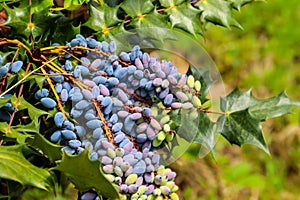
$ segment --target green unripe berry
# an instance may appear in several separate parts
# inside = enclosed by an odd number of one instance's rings
[[[112,159],[116,157],[116,153],[115,150],[114,150],[110,148],[107,149],[107,154],[111,159],[112,157]]]
[[[163,200],[163,197],[162,196],[158,196],[154,199],[157,200]]]
[[[124,157],[123,156],[125,152],[124,149],[120,148],[118,148],[114,151],[116,152],[116,156],[120,157]]]
[[[166,186],[172,190],[175,185],[175,182],[173,181],[169,181],[164,185]]]
[[[197,96],[193,96],[192,98],[192,102],[195,107],[198,108],[201,106],[201,102],[199,98]]]
[[[177,194],[175,193],[174,193],[170,194],[170,196],[171,200],[179,200],[179,198]]]
[[[138,189],[137,194],[142,195],[146,192],[147,188],[147,186],[143,185],[141,185]]]
[[[163,141],[165,139],[166,135],[167,134],[163,131],[161,131],[157,134],[156,138],[160,141]]]
[[[173,140],[174,136],[174,134],[169,132],[167,133],[166,134],[166,138],[165,138],[167,142],[171,142]]]
[[[153,194],[156,196],[160,196],[161,194],[161,190],[159,188],[155,188],[157,189],[154,189]],[[155,200],[157,199],[156,197]]]
[[[191,75],[189,75],[187,80],[187,84],[190,88],[194,88],[195,80],[193,76]]]
[[[171,192],[175,192],[178,191],[179,188],[176,184],[171,190]]]
[[[165,124],[163,127],[163,130],[167,133],[171,130],[170,127],[170,125],[169,124]]]
[[[137,174],[131,174],[126,178],[125,183],[125,184],[130,185],[130,184],[134,184],[136,181],[138,177]]]
[[[157,170],[157,174],[161,176],[163,176],[165,172],[166,169],[165,168],[163,165],[160,165]]]
[[[162,144],[162,140],[158,140],[157,135],[152,142],[153,147],[157,147],[161,145]]]
[[[163,117],[162,117],[160,121],[161,124],[165,124],[169,122],[170,121],[170,117],[171,116],[167,115]]]
[[[147,195],[143,195],[141,196],[140,196],[139,200],[147,200]]]
[[[133,200],[138,200],[139,197],[140,196],[136,193],[132,195],[130,199]]]
[[[153,106],[152,108],[151,106],[152,116],[155,117],[158,115],[158,108]]]
[[[194,87],[197,92],[199,92],[201,88],[201,84],[199,80],[195,81]]]

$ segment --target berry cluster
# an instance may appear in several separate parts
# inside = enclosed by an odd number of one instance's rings
[[[19,72],[23,65],[23,61],[21,61],[9,62],[2,66],[3,60],[2,56],[0,54],[0,81],[2,77],[7,76],[9,72],[11,73],[15,73]],[[9,102],[6,102],[3,107],[0,108],[0,120],[3,121],[9,122],[11,118],[11,114],[15,109],[13,105]],[[3,98],[8,98],[12,95],[11,94],[7,94],[2,97]]]
[[[70,154],[79,154],[87,148],[90,152],[90,160],[100,160],[104,172],[109,180],[117,185],[120,193],[124,199],[178,199],[176,192],[178,188],[174,181],[176,173],[162,165],[162,157],[159,151],[172,148],[176,143],[176,136],[181,125],[178,121],[179,116],[185,115],[192,121],[198,117],[198,112],[201,107],[200,95],[201,83],[191,75],[180,74],[172,63],[164,60],[160,61],[141,50],[139,46],[135,46],[130,52],[122,52],[116,56],[116,42],[100,42],[91,38],[85,38],[81,35],[77,35],[74,39],[64,47],[53,43],[53,49],[57,48],[60,58],[52,67],[46,66],[42,71],[48,78],[46,83],[34,93],[34,98],[47,110],[56,108],[60,109],[54,116],[55,129],[50,138],[51,142],[63,145],[62,150]],[[15,61],[12,65],[8,64],[0,68],[0,76],[4,76],[9,71],[16,73],[22,66],[21,61]],[[81,199],[95,199],[99,198],[93,190],[81,195]],[[10,107],[8,104],[1,112],[8,112]]]

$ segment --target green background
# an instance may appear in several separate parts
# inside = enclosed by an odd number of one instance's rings
[[[300,2],[296,0],[271,0],[267,2],[256,2],[243,7],[240,12],[235,13],[238,20],[242,25],[244,30],[235,29],[229,30],[211,25],[205,35],[205,40],[200,40],[203,46],[214,60],[221,74],[227,94],[237,86],[242,90],[252,89],[255,96],[261,98],[266,98],[276,95],[285,90],[292,99],[300,100]],[[294,109],[292,114],[282,117],[269,120],[263,124],[264,136],[270,148],[271,157],[255,147],[248,145],[242,147],[232,146],[220,137],[216,146],[216,159],[209,155],[202,159],[198,157],[199,146],[192,146],[184,156],[172,165],[178,175],[177,182],[181,190],[182,199],[286,199],[299,199],[299,193],[300,177],[299,173],[300,165],[299,161],[300,149],[300,109]]]

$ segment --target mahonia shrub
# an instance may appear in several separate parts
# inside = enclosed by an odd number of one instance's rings
[[[4,1],[1,5],[0,71],[0,179],[1,197],[6,198],[20,197],[29,188],[38,188],[54,195],[58,192],[64,193],[71,182],[78,192],[78,199],[161,199],[174,200],[179,199],[175,172],[167,166],[181,155],[191,143],[199,143],[209,152],[213,150],[216,140],[216,133],[235,145],[252,144],[269,154],[268,148],[263,137],[261,121],[286,114],[299,103],[288,98],[284,92],[268,99],[256,99],[249,90],[244,92],[236,89],[226,96],[221,97],[219,108],[214,106],[213,83],[220,80],[220,76],[215,76],[216,69],[207,66],[207,55],[202,56],[198,47],[183,53],[195,55],[197,62],[186,59],[189,68],[182,73],[182,66],[178,66],[163,56],[152,56],[155,50],[164,48],[175,41],[180,45],[175,48],[168,46],[169,53],[174,54],[183,49],[186,37],[196,39],[203,36],[203,32],[211,23],[227,27],[241,27],[232,14],[233,10],[237,10],[253,0],[209,0],[201,1],[163,0],[155,1],[147,0],[129,1],[46,1],[42,3],[34,1]],[[214,120],[211,115],[217,116]]]

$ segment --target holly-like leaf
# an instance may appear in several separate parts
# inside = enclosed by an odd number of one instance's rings
[[[250,115],[247,109],[245,110],[233,112],[229,114],[220,116],[217,122],[217,132],[221,133],[231,144],[235,144],[240,146],[244,144],[249,144],[257,146],[268,154],[270,153],[263,137],[260,121]]]
[[[162,43],[174,38],[172,34],[170,34],[170,28],[166,22],[167,22],[168,18],[166,15],[159,14],[155,9],[148,14],[139,18],[133,19],[132,21],[129,25],[135,28],[138,34],[141,46],[146,46],[148,47],[150,45],[145,45],[145,41],[156,44],[155,43],[156,41]],[[155,47],[155,45],[153,45],[149,47]]]
[[[198,143],[202,145],[209,151],[212,152],[215,145],[214,131],[214,127],[215,123],[212,122],[209,118],[207,114],[208,113],[200,112],[199,113],[199,120],[198,131],[194,140],[195,143]]]
[[[173,6],[178,5],[186,1],[182,0],[159,0],[160,4],[164,7],[168,8]]]
[[[28,28],[27,27],[29,22],[29,16],[30,10],[28,5],[25,9],[24,7],[20,8],[16,7],[12,8],[9,8],[6,4],[2,4],[3,7],[7,13],[7,17],[5,25],[7,25],[13,28],[13,32],[15,32],[20,35],[22,35],[24,34],[24,30]],[[28,38],[28,35],[27,36]]]
[[[29,116],[33,122],[38,123],[38,119],[41,115],[45,115],[49,114],[48,112],[44,111],[34,107],[34,106],[25,100],[23,96],[22,95],[19,99],[19,101],[18,108],[16,109],[20,110],[27,109],[28,111]],[[18,100],[16,98],[15,100],[11,102],[14,103],[15,106],[15,102]]]
[[[5,122],[0,122],[0,132],[4,133],[5,137],[10,138],[16,139],[16,141],[20,144],[24,144],[27,138],[31,137],[31,135],[28,135],[30,134],[20,132],[13,127],[8,128],[8,124]]]
[[[272,118],[281,116],[290,113],[291,109],[297,106],[300,106],[300,102],[298,102],[291,100],[283,91],[282,93],[276,96],[266,99],[257,99],[251,94],[251,105],[249,108],[249,113],[254,117],[260,120],[265,120],[268,118]]]
[[[57,21],[55,28],[56,26],[56,28],[53,34],[52,36],[51,34],[51,39],[52,43],[56,42],[62,44],[63,44],[67,41],[72,41],[70,40],[74,38],[74,35],[79,34],[81,25],[75,26],[72,25],[72,21],[65,17],[60,17]],[[41,80],[43,76],[40,77],[37,77],[38,80]],[[44,78],[46,78],[45,76]],[[38,83],[40,83],[39,81]]]
[[[292,100],[288,98],[284,92],[276,96],[266,99],[257,99],[252,95],[252,91],[250,90],[243,92],[237,88],[232,91],[229,95],[221,99],[221,110],[224,112],[233,112],[240,111],[248,109],[250,114],[257,119],[262,121],[268,119],[266,118],[271,118],[281,116],[289,113],[291,109],[297,106],[300,106],[300,103]]]
[[[37,149],[37,150],[41,150],[43,153],[43,154],[47,156],[51,162],[53,162],[61,159],[62,158],[62,154],[61,150],[62,146],[58,145],[52,143],[39,133],[34,134],[34,138],[29,138],[26,140],[29,144],[31,146]]]
[[[63,1],[64,5],[63,9],[71,10],[75,10],[79,9],[82,5],[83,3],[87,3],[91,0],[65,0]]]
[[[200,16],[200,10],[196,9],[193,7],[188,3],[184,3],[180,5],[172,7],[166,10],[166,11],[169,15],[172,26],[177,28],[182,29],[187,32],[190,33],[195,36],[199,34],[202,35],[203,33],[201,25]]]
[[[32,121],[28,124],[24,125],[20,124],[12,127],[14,128],[14,129],[19,132],[30,133],[39,133],[39,125],[41,124],[37,123],[39,124],[34,123],[34,121]]]
[[[121,3],[121,8],[125,10],[125,11],[129,16],[133,18],[138,17],[142,17],[143,14],[150,13],[154,8],[153,4],[152,4],[151,0],[137,0],[133,1],[127,0],[128,1],[123,1],[122,5]]]
[[[229,0],[229,3],[230,1],[232,5],[235,9],[240,10],[242,6],[243,6],[254,1],[255,0]]]
[[[22,153],[22,145],[17,145],[13,146],[0,146],[0,177],[6,179],[17,181],[23,185],[28,185],[36,187],[42,189],[46,190],[49,188],[51,175],[47,170],[32,165],[29,161],[25,159]]]
[[[44,10],[39,10],[43,7],[34,7],[33,9],[28,5],[20,5],[20,7],[16,7],[12,8],[9,7],[5,4],[3,4],[3,8],[6,10],[8,17],[6,21],[5,25],[12,27],[13,31],[12,31],[15,35],[19,36],[21,35],[26,37],[27,38],[31,35],[35,38],[44,34],[50,29],[56,27],[50,26],[48,24],[52,24],[62,15],[58,14],[54,14],[50,12],[49,11],[48,7],[45,7]]]
[[[195,5],[202,11],[201,16],[201,18],[203,22],[208,21],[212,23],[216,24],[230,28],[230,26],[234,26],[240,28],[242,28],[237,21],[233,18],[232,13],[231,2],[226,1],[222,0],[202,0],[204,1],[200,1]]]
[[[30,81],[30,89],[33,85],[37,84],[41,90],[41,87],[42,89],[43,84],[47,78],[46,76],[36,75],[32,75],[28,77],[25,81],[26,83],[26,81]]]
[[[53,6],[54,5],[54,1],[52,0],[33,0],[35,1],[31,1],[31,12],[33,13],[37,11],[42,10],[48,9],[48,8]],[[19,3],[21,3],[20,7],[27,7],[29,5],[28,2],[29,1],[22,1]]]
[[[223,112],[232,112],[241,111],[246,109],[250,107],[252,102],[251,95],[251,90],[245,91],[247,92],[242,92],[237,88],[230,93],[230,94],[225,97],[223,97],[221,98],[220,107]]]
[[[91,5],[90,8],[90,16],[86,23],[84,25],[96,31],[100,31],[104,33],[105,33],[108,31],[110,31],[106,29],[117,24],[121,22],[122,21],[118,19],[117,14],[118,7],[110,7],[106,5],[95,7]]]
[[[99,161],[91,161],[89,158],[89,151],[85,150],[85,151],[78,155],[72,156],[74,155],[69,155],[63,152],[62,160],[59,165],[52,169],[58,170],[64,173],[72,182],[76,187],[80,191],[84,192],[94,188],[98,194],[104,197],[112,199],[120,199],[119,195],[115,187],[105,178],[104,174],[101,169],[101,165]]]

